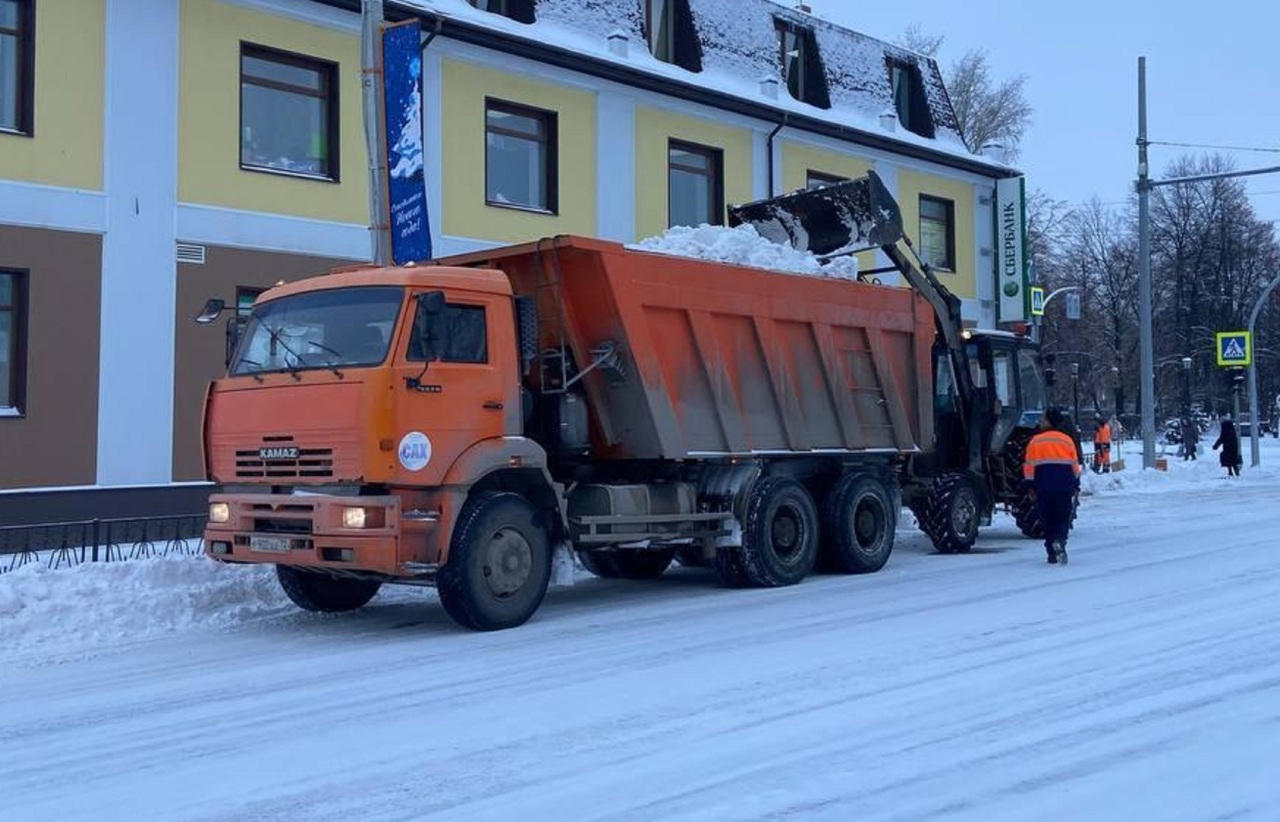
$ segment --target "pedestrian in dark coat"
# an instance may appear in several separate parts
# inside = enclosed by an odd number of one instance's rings
[[[1048,564],[1063,564],[1067,562],[1066,542],[1071,527],[1076,495],[1079,489],[1082,468],[1077,444],[1064,429],[1065,421],[1063,413],[1054,407],[1046,411],[1039,424],[1040,430],[1027,445],[1023,469],[1025,482],[1031,485],[1043,529]]]
[[[1242,463],[1239,438],[1234,424],[1228,415],[1222,420],[1219,436],[1212,446],[1213,450],[1222,449],[1219,459],[1222,467],[1226,468],[1229,476],[1239,476]]]
[[[1194,420],[1188,417],[1184,417],[1181,422],[1180,426],[1184,460],[1196,460],[1199,437],[1198,427]]]

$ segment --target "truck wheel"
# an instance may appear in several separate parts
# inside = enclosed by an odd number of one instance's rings
[[[540,513],[523,497],[513,492],[482,492],[467,501],[456,524],[447,561],[438,573],[436,582],[440,600],[448,615],[462,626],[483,631],[511,628],[525,623],[541,604],[549,583],[551,567],[551,547]]]
[[[921,522],[922,529],[930,538],[936,550],[944,554],[968,552],[976,541],[980,518],[980,500],[978,490],[969,478],[960,474],[949,474],[934,480],[930,487]]]
[[[613,552],[612,558],[620,576],[627,579],[656,579],[663,575],[674,559],[676,549],[620,549]]]
[[[764,477],[756,482],[750,491],[740,553],[742,568],[747,579],[756,586],[769,587],[792,585],[800,582],[814,567],[818,546],[818,516],[813,500],[803,485],[788,477]]]
[[[602,578],[617,578],[621,576],[619,570],[614,562],[614,558],[611,552],[599,550],[583,551],[578,554],[584,567],[595,576]]]
[[[891,496],[882,482],[871,475],[852,473],[842,477],[824,499],[822,542],[819,552],[819,563],[823,569],[841,573],[867,573],[879,571],[888,561],[894,544],[896,521]]]
[[[284,565],[276,565],[277,578],[288,598],[298,607],[308,611],[332,613],[352,611],[364,606],[378,593],[382,583],[374,580],[334,577],[324,572],[307,570]]]
[[[687,546],[676,549],[676,559],[683,567],[702,568],[707,568],[712,566],[713,562],[705,558],[702,548],[697,546]]]

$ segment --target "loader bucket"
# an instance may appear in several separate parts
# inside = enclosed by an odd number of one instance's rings
[[[868,248],[894,244],[903,236],[902,218],[898,205],[873,170],[865,176],[816,189],[801,190],[771,198],[728,207],[729,225],[750,224],[764,238],[824,257],[851,253]]]

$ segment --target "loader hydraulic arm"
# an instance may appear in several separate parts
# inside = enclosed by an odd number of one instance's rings
[[[905,233],[898,204],[873,170],[864,176],[817,189],[806,189],[741,205],[729,206],[729,225],[749,224],[763,237],[825,259],[848,255],[874,248],[882,250],[910,285],[927,299],[934,310],[938,329],[951,355],[957,381],[966,403],[975,395],[962,334],[963,326],[960,300],[942,284],[922,260],[919,267],[900,248],[904,243],[918,262],[919,257]]]

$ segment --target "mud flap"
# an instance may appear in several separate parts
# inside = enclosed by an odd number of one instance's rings
[[[869,171],[866,176],[815,189],[800,190],[780,196],[728,207],[730,228],[747,223],[766,239],[821,257],[841,256],[869,248],[895,244],[903,235],[902,217],[897,203],[874,171]]]

